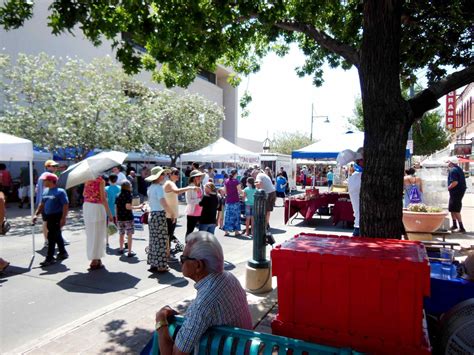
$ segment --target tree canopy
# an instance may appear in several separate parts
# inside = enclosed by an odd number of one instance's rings
[[[59,59],[43,53],[36,56],[20,54],[14,64],[7,55],[0,54],[0,101],[2,105],[0,116],[2,130],[32,140],[36,146],[56,152],[72,147],[77,153],[76,159],[80,160],[95,148],[129,151],[139,150],[169,155],[174,163],[181,153],[200,149],[213,141],[217,136],[220,124],[224,117],[222,108],[198,95],[189,93],[179,94],[169,91],[156,91],[143,87],[140,83],[133,81],[110,57],[98,58],[89,63],[76,59],[69,58]]]
[[[270,149],[273,152],[291,155],[292,151],[295,150],[300,149],[312,143],[311,139],[307,134],[298,132],[279,132],[275,134]]]
[[[361,190],[361,235],[399,238],[402,230],[402,205],[404,155],[409,128],[426,112],[438,106],[437,100],[449,92],[474,80],[472,37],[474,12],[471,0],[436,1],[432,0],[405,1],[401,0],[295,0],[283,1],[249,0],[192,1],[156,0],[131,1],[111,0],[102,2],[53,0],[50,7],[49,25],[55,35],[78,28],[96,45],[105,38],[113,42],[118,60],[123,64],[127,73],[134,73],[143,69],[152,70],[154,79],[169,86],[178,85],[186,86],[192,81],[200,69],[213,70],[218,62],[231,66],[239,73],[246,74],[259,70],[259,59],[271,51],[285,56],[289,43],[296,43],[307,57],[305,63],[297,69],[297,75],[313,75],[314,85],[323,85],[322,63],[327,62],[332,67],[356,67],[359,73],[364,113],[365,138],[364,145],[365,164]],[[6,0],[0,10],[0,22],[7,30],[16,28],[33,15],[34,2],[30,0]],[[415,75],[421,68],[426,74],[429,85],[408,101],[402,97],[400,83],[414,81]],[[146,49],[146,55],[134,49],[135,43]],[[447,66],[457,71],[447,76]],[[124,33],[132,40],[122,40]]]

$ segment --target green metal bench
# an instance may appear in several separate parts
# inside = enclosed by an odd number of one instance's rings
[[[264,355],[277,354],[307,355],[318,354],[342,354],[340,355],[361,354],[348,348],[337,348],[315,344],[295,339],[231,327],[225,326],[211,327],[202,337],[199,344],[199,354],[226,355],[255,355],[260,354]],[[151,342],[145,347],[141,353],[143,355],[160,355],[157,331],[155,333]],[[169,333],[174,340],[184,320],[184,317],[176,316],[169,325]]]

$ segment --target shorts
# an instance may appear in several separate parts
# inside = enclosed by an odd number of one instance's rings
[[[461,212],[462,206],[462,201],[465,191],[459,192],[454,192],[450,191],[450,195],[448,207],[448,211],[457,213]]]
[[[126,235],[133,234],[134,234],[134,221],[132,220],[128,221],[118,221],[119,234],[121,235],[128,234]]]
[[[253,215],[253,205],[245,205],[245,216],[248,217],[252,217]]]
[[[287,197],[286,196],[284,191],[277,191],[276,193],[276,197],[283,198]]]
[[[273,211],[274,205],[275,205],[276,197],[276,192],[274,191],[267,195],[266,206],[266,211],[269,212]]]

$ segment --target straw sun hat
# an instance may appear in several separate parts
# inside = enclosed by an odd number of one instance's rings
[[[170,173],[171,171],[172,170],[162,168],[161,166],[157,166],[151,169],[151,175],[145,179],[146,181],[151,182],[155,181],[156,180],[164,173]]]

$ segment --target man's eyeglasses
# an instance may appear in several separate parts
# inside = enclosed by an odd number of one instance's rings
[[[181,264],[183,264],[188,260],[198,260],[198,259],[190,257],[183,255],[182,256],[181,254],[180,259]]]

